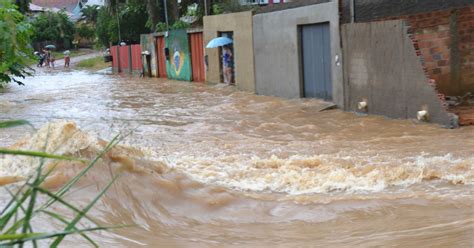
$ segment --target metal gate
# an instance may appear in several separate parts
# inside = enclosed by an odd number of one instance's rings
[[[303,79],[304,97],[309,97],[320,98],[328,101],[332,101],[332,90],[331,67],[331,59],[329,23],[320,23],[322,24],[301,25],[301,55],[303,67]]]
[[[202,31],[197,33],[193,33],[189,34],[190,45],[191,55],[192,75],[193,81],[197,82],[201,82],[205,81],[205,75],[204,56],[203,35]]]
[[[156,44],[157,52],[157,64],[158,74],[157,72],[158,77],[166,78],[167,77],[166,66],[166,58],[164,48],[165,50],[165,41],[163,36],[159,36],[156,40],[157,46]]]

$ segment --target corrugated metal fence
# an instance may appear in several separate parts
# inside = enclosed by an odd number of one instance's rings
[[[189,34],[190,47],[191,57],[192,71],[192,75],[193,81],[195,81],[200,82],[205,81],[205,69],[204,62],[203,35],[202,31],[197,33],[193,33]]]
[[[165,46],[165,38],[162,36],[156,38],[157,56],[158,73],[159,77],[165,78],[167,77],[166,68]]]
[[[142,61],[141,49],[139,43],[134,45],[120,46],[113,46],[110,48],[113,59],[112,66],[115,71],[126,72],[130,73],[137,72],[142,72],[143,68]]]

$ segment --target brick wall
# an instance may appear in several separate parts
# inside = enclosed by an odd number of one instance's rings
[[[451,9],[411,15],[383,18],[385,20],[406,19],[410,27],[409,31],[412,35],[415,48],[416,49],[427,76],[431,79],[435,80],[435,84],[438,91],[444,95],[463,95],[468,92],[474,92],[474,6],[455,9]]]
[[[463,92],[469,91],[474,93],[474,5],[469,8],[464,8],[459,11],[457,19],[458,22],[457,27],[458,40],[459,44],[460,64],[460,79],[462,83],[461,88]]]
[[[427,70],[428,76],[436,81],[436,85],[439,91],[446,95],[462,95],[468,92],[474,92],[474,20],[474,6],[458,9],[448,10],[416,15],[408,17],[409,22],[413,29],[415,39],[417,40],[420,51],[423,64]]]
[[[407,17],[414,39],[415,48],[419,53],[422,64],[428,77],[435,80],[438,91],[448,95],[456,95],[459,91],[458,83],[451,83],[451,47],[452,43],[451,36],[450,23],[451,11],[447,10],[448,11],[439,11],[421,14],[413,15]]]

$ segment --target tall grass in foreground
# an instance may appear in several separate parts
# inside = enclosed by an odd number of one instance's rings
[[[76,234],[80,235],[91,244],[96,247],[99,247],[87,234],[94,231],[123,227],[124,226],[101,226],[88,216],[88,212],[106,192],[114,182],[118,176],[114,176],[106,186],[91,202],[81,209],[68,202],[64,199],[65,194],[95,165],[99,159],[119,142],[118,134],[99,154],[96,158],[91,161],[87,161],[72,157],[56,155],[38,151],[33,151],[0,149],[0,155],[5,154],[20,156],[25,156],[38,157],[40,161],[36,171],[21,184],[16,192],[11,192],[6,186],[5,189],[11,196],[10,200],[0,212],[0,247],[17,246],[21,247],[29,241],[33,247],[37,247],[40,240],[46,240],[51,247],[57,247],[63,240],[66,236]],[[55,166],[43,173],[46,159],[77,161],[87,164],[80,172],[57,191],[53,192],[41,187],[42,184],[53,171]],[[64,228],[49,232],[36,232],[32,222],[40,215],[46,215],[55,220],[63,224]],[[75,215],[72,219],[62,215],[51,209],[52,204],[58,204],[71,211]],[[27,121],[20,120],[16,121],[6,121],[0,122],[0,128],[6,128],[24,125],[30,125]],[[93,224],[93,227],[85,228],[80,228],[76,226],[84,218]],[[38,200],[41,195],[47,199],[40,204]]]

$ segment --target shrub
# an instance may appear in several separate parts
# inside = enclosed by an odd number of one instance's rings
[[[62,11],[57,13],[51,12],[44,12],[39,14],[32,22],[32,24],[34,29],[33,42],[54,41],[58,44],[62,44],[66,49],[71,47],[71,41],[73,40],[75,31],[74,23],[70,21],[66,13]]]
[[[32,58],[32,50],[30,46],[30,37],[32,33],[31,29],[31,25],[24,20],[24,16],[19,12],[17,10],[15,5],[11,4],[9,0],[0,0],[0,79],[0,87],[12,81],[21,84],[23,84],[14,77],[24,78],[25,76],[30,75],[27,65]]]

